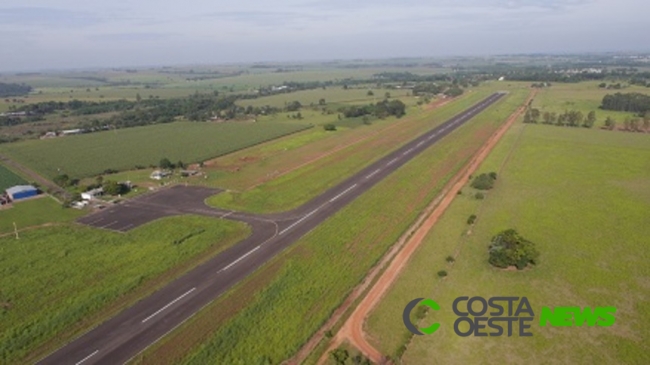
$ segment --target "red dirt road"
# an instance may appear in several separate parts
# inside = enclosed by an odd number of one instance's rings
[[[463,170],[454,177],[443,191],[439,205],[435,208],[391,262],[388,267],[335,336],[329,348],[320,360],[321,365],[327,358],[327,354],[346,340],[374,362],[380,364],[386,362],[384,355],[367,342],[363,329],[365,318],[391,286],[430,230],[438,220],[456,196],[456,192],[461,189],[506,132],[524,111],[526,106],[535,95],[535,91],[532,91],[525,103],[510,116],[504,125],[499,128],[486,142]]]

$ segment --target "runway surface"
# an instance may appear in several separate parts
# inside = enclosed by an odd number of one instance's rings
[[[245,222],[251,226],[253,232],[250,236],[130,307],[41,360],[38,364],[121,364],[129,360],[185,321],[263,264],[410,160],[503,97],[504,93],[495,93],[437,127],[415,139],[295,210],[283,213],[267,215],[257,215],[212,208],[203,204],[206,197],[219,193],[217,189],[177,186],[152,194],[140,197],[83,218],[79,222],[100,228],[121,231],[127,231],[140,225],[162,217],[185,214],[197,214]]]

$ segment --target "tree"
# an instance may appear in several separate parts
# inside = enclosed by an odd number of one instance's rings
[[[127,192],[127,190],[126,186],[115,181],[110,180],[106,180],[102,185],[105,194],[111,195],[114,196],[123,194]]]
[[[643,128],[646,132],[650,132],[650,112],[646,112],[644,115],[643,120]]]
[[[489,190],[493,188],[495,183],[496,177],[493,178],[491,175],[483,173],[484,174],[478,175],[480,176],[475,177],[471,184],[471,188],[472,187],[479,190]]]
[[[608,116],[605,121],[605,127],[610,130],[614,130],[616,125],[616,121],[612,118]]]
[[[392,98],[391,97],[391,96],[390,92],[386,92],[385,94],[385,98],[388,99]]]
[[[322,99],[319,99],[319,105],[323,106],[324,105],[326,104],[326,100],[324,98],[320,98]]]
[[[70,186],[71,182],[71,181],[68,175],[66,174],[61,174],[53,178],[53,182],[59,186],[62,187],[66,187]]]
[[[291,112],[294,111],[298,111],[302,106],[300,102],[298,101],[293,101],[286,105],[286,110]]]
[[[325,124],[323,127],[325,131],[336,131],[336,126],[333,124]]]
[[[178,167],[176,168],[182,169],[186,167],[186,165],[180,160],[176,163],[175,167]]]
[[[583,124],[583,127],[590,128],[592,128],[596,122],[596,120],[597,120],[595,111],[590,111],[587,116]]]
[[[138,93],[136,95],[136,99],[137,103],[140,103],[142,99],[141,95]]]
[[[547,111],[545,112],[544,112],[542,116],[543,122],[543,124],[552,124],[551,117],[551,113]]]
[[[368,96],[374,96],[374,92],[372,90],[368,90],[367,95]]]
[[[540,113],[539,109],[535,108],[533,108],[532,110],[531,108],[531,113],[532,123],[537,123],[540,117]]]
[[[523,123],[532,123],[532,114],[530,110],[531,109],[527,109],[526,114],[525,112]]]
[[[520,235],[513,229],[508,229],[497,234],[493,238],[489,247],[489,262],[494,266],[501,268],[506,268],[514,266],[521,270],[530,264],[534,265],[538,263],[539,253],[535,247],[534,243],[530,242]]]
[[[162,158],[159,163],[159,167],[163,169],[172,169],[174,166],[168,158]]]

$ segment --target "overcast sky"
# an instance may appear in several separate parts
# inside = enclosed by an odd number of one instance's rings
[[[649,27],[650,0],[328,0],[239,0],[235,1],[207,0],[115,0],[108,1],[76,0],[22,0],[0,3],[0,71],[37,69],[221,63],[228,62],[290,61],[357,58],[371,58],[501,54],[505,53],[611,51],[650,51]]]

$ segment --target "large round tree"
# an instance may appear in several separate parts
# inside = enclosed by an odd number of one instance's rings
[[[527,240],[520,235],[513,229],[509,229],[499,233],[493,237],[489,250],[489,263],[500,268],[507,268],[513,266],[520,270],[525,268],[529,264],[536,264],[539,257],[539,253],[536,249],[534,243]]]

